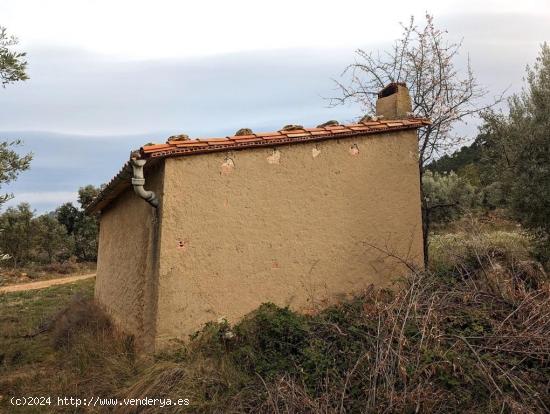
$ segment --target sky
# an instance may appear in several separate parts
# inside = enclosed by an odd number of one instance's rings
[[[480,83],[490,91],[487,100],[506,90],[508,94],[520,90],[526,64],[533,62],[542,41],[550,41],[550,0],[403,1],[383,2],[353,1],[204,1],[199,2],[119,0],[0,0],[0,24],[19,37],[18,50],[27,51],[29,80],[0,90],[0,139],[21,138],[24,142],[20,152],[33,151],[34,158],[31,168],[14,183],[0,190],[15,194],[10,206],[26,200],[39,212],[47,211],[66,201],[75,201],[77,187],[106,182],[118,172],[131,150],[151,141],[162,142],[171,134],[188,133],[191,137],[230,135],[243,126],[258,130],[275,130],[288,123],[314,126],[329,119],[349,122],[362,114],[356,105],[330,107],[327,99],[336,94],[334,81],[354,58],[355,49],[384,50],[401,34],[400,22],[406,22],[412,14],[421,19],[427,10],[435,16],[436,24],[447,29],[449,39],[463,41],[458,65],[463,67],[468,57]],[[474,137],[476,119],[460,130]]]

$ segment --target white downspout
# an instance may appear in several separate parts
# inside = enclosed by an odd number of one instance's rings
[[[133,176],[131,181],[135,192],[138,196],[145,200],[151,205],[155,208],[158,208],[159,202],[154,192],[144,189],[145,181],[143,170],[146,160],[142,160],[133,158],[132,157],[131,162],[133,170]]]

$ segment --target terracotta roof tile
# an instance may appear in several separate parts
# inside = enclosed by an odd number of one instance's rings
[[[234,141],[239,143],[244,142],[259,142],[263,141],[263,138],[252,135],[253,136],[241,136],[236,139],[234,139]]]
[[[173,140],[163,144],[144,145],[140,150],[141,158],[153,161],[167,157],[182,156],[233,149],[242,149],[262,146],[287,145],[296,143],[336,139],[348,136],[361,136],[371,134],[379,134],[385,132],[413,129],[432,124],[430,120],[422,118],[407,118],[409,119],[369,121],[354,124],[300,129],[293,129],[282,131],[266,132],[221,138],[202,138],[194,140]],[[97,212],[104,208],[126,188],[130,186],[131,170],[129,161],[97,197],[91,202],[85,210],[89,213]],[[149,162],[145,168],[149,168]]]
[[[290,134],[303,133],[307,131],[304,129],[293,129],[291,130],[281,131],[280,130],[281,134],[286,135]]]
[[[147,152],[153,152],[159,150],[170,148],[173,146],[169,144],[154,144],[146,147],[144,147],[144,151]]]
[[[255,134],[258,136],[261,136],[265,138],[265,137],[272,136],[279,136],[283,135],[280,133],[282,132],[276,131],[272,132],[264,132]]]
[[[177,147],[203,147],[208,146],[208,141],[202,141],[191,140],[187,141],[175,141],[174,144]]]
[[[246,135],[241,135],[230,137],[231,139],[240,140],[245,139],[256,138],[256,135],[254,134],[248,134]]]
[[[292,138],[301,137],[309,136],[312,134],[309,132],[303,131],[305,132],[300,132],[294,133],[296,132],[286,134],[287,136]]]
[[[333,134],[339,134],[348,133],[352,132],[352,130],[347,128],[343,129],[338,129],[332,130],[328,133]]]
[[[206,142],[210,145],[215,144],[226,143],[230,143],[231,141],[227,138],[214,138],[212,139],[201,139],[201,141],[205,141]]]
[[[368,121],[346,125],[337,125],[322,127],[274,131],[221,138],[202,138],[198,140],[172,141],[165,144],[158,144],[145,146],[140,149],[143,158],[153,158],[179,155],[210,150],[225,149],[229,147],[242,148],[248,146],[282,144],[300,141],[326,139],[347,134],[351,135],[358,134],[379,133],[384,131],[415,128],[425,125],[429,125],[431,121],[421,118],[411,118],[400,120],[386,120]]]

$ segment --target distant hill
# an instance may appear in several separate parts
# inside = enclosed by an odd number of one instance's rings
[[[481,162],[482,149],[480,136],[471,145],[461,147],[460,149],[449,155],[445,155],[427,165],[427,169],[435,172],[446,173],[453,171],[458,174],[468,179],[473,185],[479,185],[480,179],[479,167]]]
[[[481,157],[481,147],[478,142],[478,139],[468,146],[462,146],[460,149],[449,155],[445,155],[429,164],[427,168],[435,172],[447,172],[454,171],[456,172],[470,164],[475,164],[479,162]]]

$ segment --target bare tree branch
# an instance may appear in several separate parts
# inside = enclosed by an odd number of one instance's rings
[[[360,49],[356,51],[356,61],[347,67],[341,75],[345,80],[335,81],[340,96],[329,100],[332,105],[354,102],[360,104],[361,108],[368,112],[374,112],[376,106],[377,92],[391,82],[405,82],[411,95],[413,113],[419,116],[431,119],[432,125],[420,129],[418,133],[419,155],[419,170],[422,178],[426,164],[463,142],[465,138],[452,132],[454,126],[470,117],[488,109],[502,101],[502,95],[489,105],[480,104],[480,100],[487,95],[487,90],[480,86],[472,70],[469,57],[464,71],[459,71],[455,65],[462,45],[462,41],[455,43],[447,40],[447,32],[435,26],[433,16],[426,14],[424,27],[418,27],[413,16],[407,25],[401,24],[403,30],[401,38],[395,41],[393,47],[384,53],[367,51]],[[423,211],[423,227],[425,246],[429,229],[429,211]],[[423,196],[422,204],[424,210],[427,205]],[[424,257],[427,261],[427,249]]]

